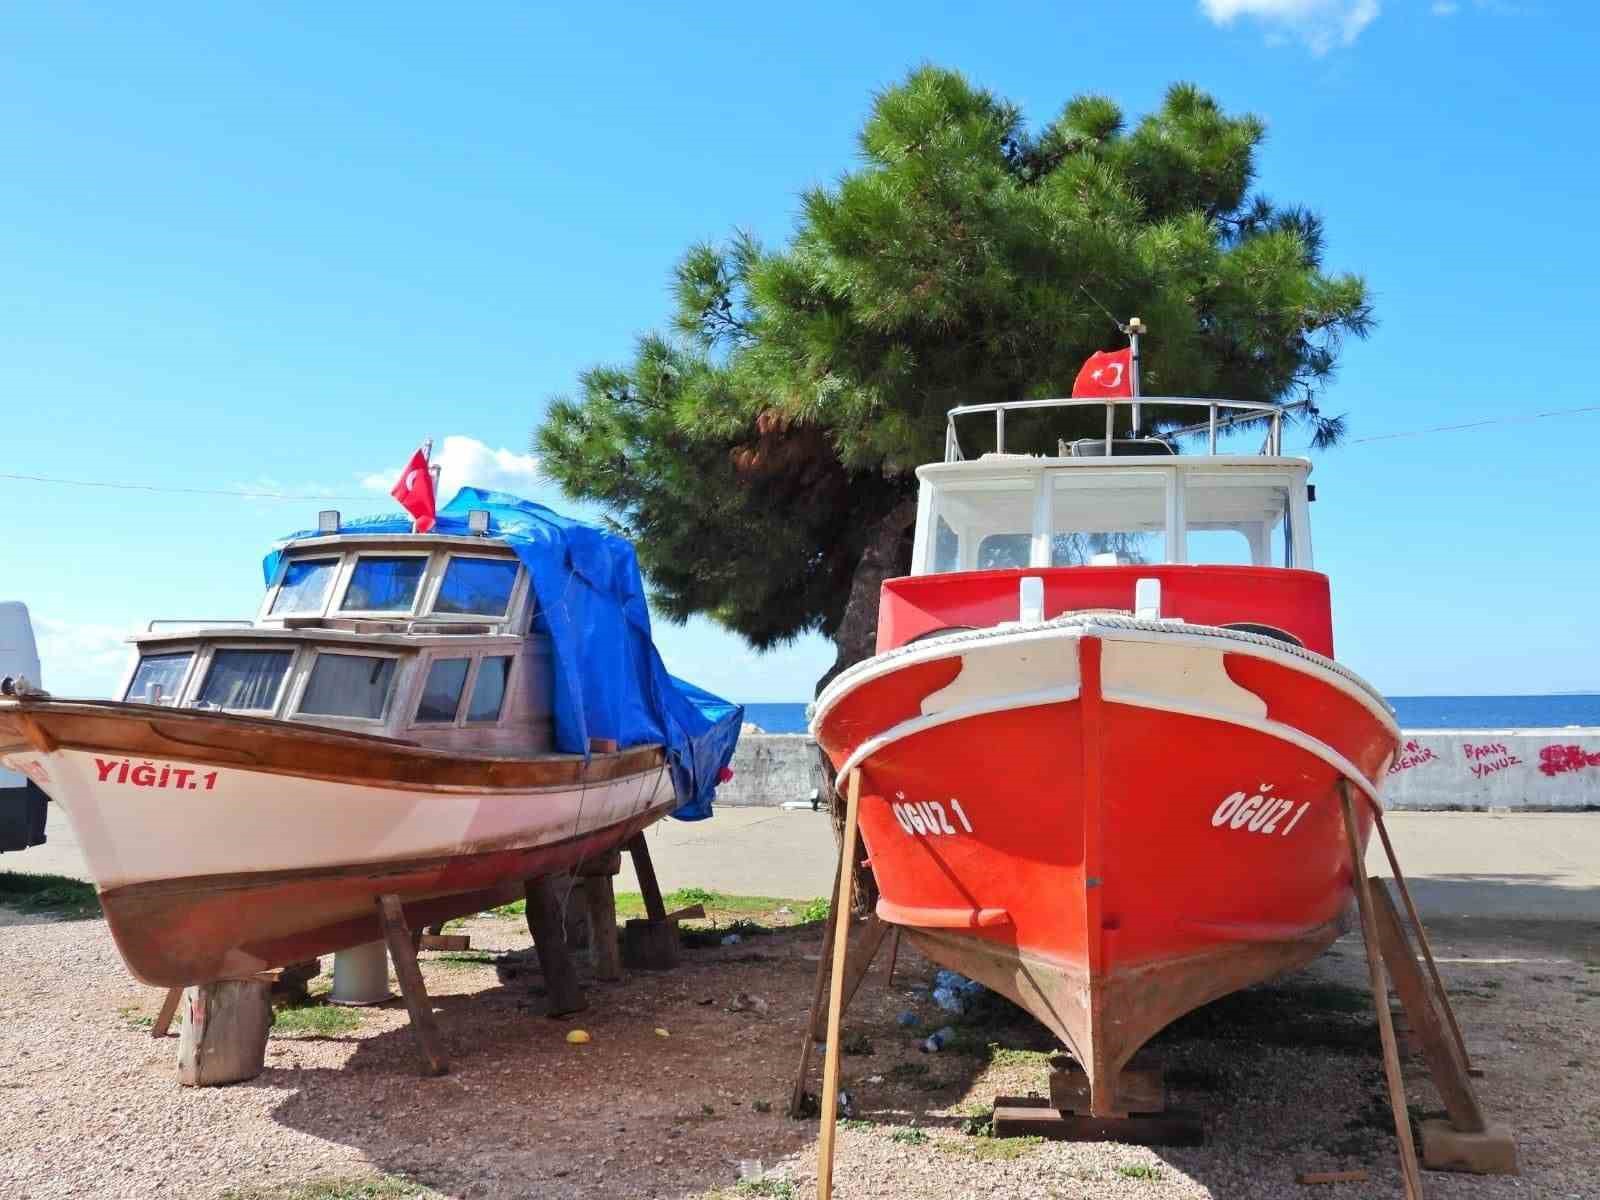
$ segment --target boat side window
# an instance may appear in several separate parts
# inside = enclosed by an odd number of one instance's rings
[[[1057,472],[1051,495],[1051,566],[1142,565],[1167,561],[1167,472],[1096,471],[1072,469]]]
[[[503,617],[508,610],[519,564],[514,560],[455,555],[450,557],[439,590],[432,607],[433,613],[464,614]]]
[[[435,659],[430,667],[415,717],[416,723],[453,723],[457,716],[470,662],[468,658]]]
[[[512,663],[511,656],[490,656],[481,660],[469,703],[466,720],[470,722],[493,722],[499,719],[508,685]]]
[[[287,673],[292,654],[290,650],[271,650],[218,648],[213,652],[205,680],[195,700],[196,706],[248,712],[270,712],[275,710],[283,681]]]
[[[340,559],[333,557],[292,559],[287,562],[279,589],[272,602],[270,614],[320,612],[325,602],[328,590],[337,571]]]
[[[340,605],[342,611],[373,612],[409,612],[413,607],[418,587],[428,562],[426,555],[360,555],[357,560]]]
[[[299,706],[301,714],[381,720],[386,710],[396,671],[396,658],[322,651],[318,653]]]
[[[193,656],[193,651],[142,655],[124,696],[125,701],[151,704],[174,705]]]
[[[937,484],[933,499],[933,517],[928,535],[933,540],[926,557],[931,573],[1028,565],[1033,525],[1035,478],[1026,474]]]
[[[1219,565],[1292,566],[1291,491],[1288,479],[1252,473],[1190,471],[1185,482],[1185,540],[1187,562]]]

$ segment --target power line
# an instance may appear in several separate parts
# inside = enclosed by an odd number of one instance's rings
[[[315,495],[233,489],[212,489],[113,481],[87,480],[14,473],[0,473],[0,480],[36,482],[56,485],[158,493],[200,495],[302,502],[343,501],[363,503],[376,501],[376,496],[371,494],[360,496]]]
[[[199,488],[118,481],[87,480],[29,474],[0,472],[0,480],[35,482],[54,485],[156,493],[213,496],[307,503],[334,501],[361,503],[375,502],[376,495],[320,495],[234,489]],[[1341,444],[1347,446],[1479,429],[1496,425],[1525,423],[1557,417],[1600,413],[1600,404],[1521,415],[1508,416],[1349,439]]]

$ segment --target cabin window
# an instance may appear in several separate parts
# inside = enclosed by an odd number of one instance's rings
[[[512,662],[512,658],[508,656],[486,657],[481,661],[472,692],[466,719],[470,722],[493,722],[499,719],[508,685]]]
[[[396,670],[396,658],[328,652],[319,652],[299,706],[302,714],[381,720],[386,709]]]
[[[940,485],[934,496],[933,542],[927,558],[934,572],[1028,566],[1032,533],[1035,484],[1033,476],[992,478]]]
[[[426,556],[375,556],[363,555],[358,558],[340,606],[341,610],[364,612],[409,612],[413,607],[418,587],[428,561]]]
[[[1189,472],[1185,484],[1186,559],[1190,563],[1286,567],[1293,565],[1290,513],[1291,490],[1287,480],[1254,473],[1195,472]]]
[[[518,570],[517,561],[476,557],[451,556],[431,611],[441,614],[465,614],[496,617],[503,617],[508,610]]]
[[[335,558],[293,559],[286,564],[281,584],[271,606],[270,614],[318,612],[322,610],[331,583],[338,567],[339,559]]]
[[[470,663],[468,658],[436,659],[430,667],[416,715],[416,723],[453,723],[456,718]]]
[[[1052,566],[1107,565],[1142,565],[1166,561],[1167,474],[1069,470],[1057,473],[1052,485],[1050,562]]]
[[[206,679],[195,701],[197,706],[239,711],[271,711],[275,709],[282,683],[287,673],[292,654],[291,650],[216,649],[213,653]]]
[[[174,706],[183,680],[193,656],[192,651],[141,656],[124,697],[125,701]]]

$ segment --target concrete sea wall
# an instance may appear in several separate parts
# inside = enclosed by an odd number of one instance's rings
[[[1405,730],[1403,747],[1383,786],[1386,806],[1398,810],[1570,810],[1600,807],[1600,728],[1507,730]],[[740,740],[732,765],[736,777],[718,789],[717,803],[744,806],[776,806],[791,801],[809,801],[822,781],[822,770],[814,742],[805,734],[746,733]]]

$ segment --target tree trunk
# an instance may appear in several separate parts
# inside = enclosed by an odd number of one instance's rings
[[[910,566],[912,530],[916,519],[917,499],[907,497],[890,510],[874,528],[854,572],[844,615],[834,636],[837,653],[835,662],[817,683],[817,695],[841,672],[875,654],[881,593],[883,581],[906,574]],[[850,864],[855,876],[854,909],[860,916],[873,914],[879,894],[871,869],[858,861]],[[822,760],[823,790],[832,817],[837,844],[842,838],[845,806],[834,785],[835,770],[820,747],[816,750]]]

